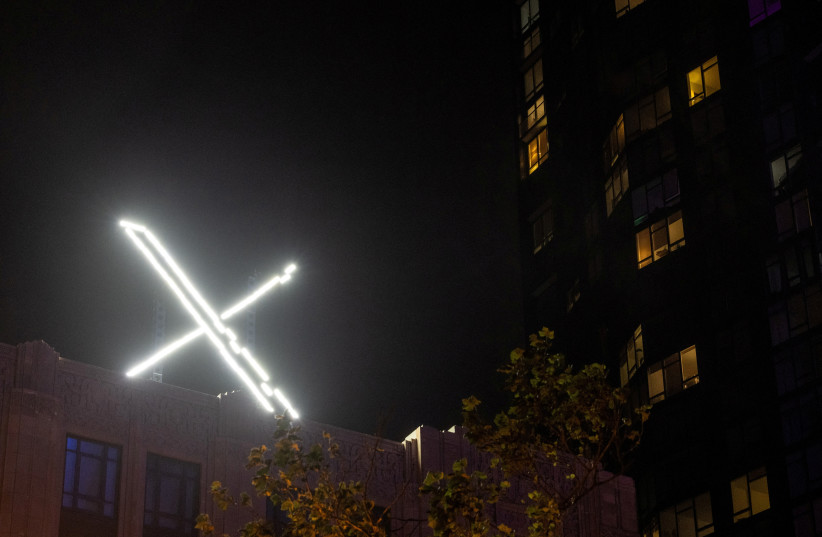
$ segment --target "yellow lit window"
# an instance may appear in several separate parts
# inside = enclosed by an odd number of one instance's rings
[[[650,404],[657,403],[686,389],[695,385],[699,382],[697,359],[695,347],[692,345],[682,351],[675,353],[662,361],[648,366],[648,392]]]
[[[548,147],[547,132],[544,128],[528,145],[529,173],[533,173],[548,156]]]
[[[676,250],[685,245],[684,230],[681,211],[678,211],[668,217],[655,222],[648,228],[640,230],[636,235],[638,268],[642,268]]]
[[[625,133],[624,118],[621,113],[615,125],[610,132],[603,145],[603,157],[606,170],[610,170],[615,164],[625,148]]]
[[[615,9],[617,18],[621,17],[636,7],[644,2],[644,0],[615,0]]]
[[[744,519],[757,514],[770,508],[769,496],[767,478],[765,468],[759,468],[755,470],[737,478],[731,481],[732,504],[733,510],[733,518],[734,522]]]
[[[642,325],[639,325],[635,330],[633,335],[622,349],[620,356],[620,371],[621,385],[625,386],[643,364],[644,362],[644,349],[642,331]]]
[[[545,115],[544,96],[539,96],[534,103],[528,108],[527,113],[527,124],[526,128],[529,129],[533,126]]]
[[[689,94],[689,106],[696,104],[717,91],[721,88],[717,55],[700,65],[687,74]]]
[[[541,43],[541,36],[539,26],[535,26],[531,32],[523,41],[523,58],[527,58]]]

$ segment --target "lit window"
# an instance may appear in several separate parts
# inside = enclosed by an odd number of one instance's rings
[[[629,140],[644,132],[651,130],[671,118],[671,108],[669,92],[667,86],[641,99],[635,104],[631,106],[626,110],[624,115],[625,127],[625,134]]]
[[[543,79],[542,58],[536,61],[534,65],[525,72],[524,77],[525,100],[528,101],[533,98],[534,94],[542,88],[543,84]]]
[[[613,209],[627,192],[629,187],[627,162],[623,158],[614,169],[611,175],[606,182],[605,187],[606,210],[608,217],[612,213]]]
[[[643,366],[644,360],[644,349],[642,331],[642,327],[640,324],[635,330],[632,336],[622,350],[620,354],[620,373],[621,385],[625,386],[628,382],[635,374],[639,367]]]
[[[781,9],[781,0],[748,0],[749,16],[750,21],[748,26],[753,26]]]
[[[621,113],[619,118],[606,139],[603,145],[603,157],[606,170],[610,170],[615,164],[625,148],[625,134],[624,119]]]
[[[112,446],[78,438],[68,437],[67,442],[62,507],[83,510],[107,517],[114,517],[116,509],[116,499],[120,452],[118,447]]]
[[[650,525],[643,533],[643,537],[673,536],[678,537],[702,537],[714,533],[710,493],[704,493],[696,497],[687,499],[661,511],[658,516],[653,519]]]
[[[689,94],[689,106],[696,104],[717,91],[721,89],[717,56],[715,56],[687,74]]]
[[[200,468],[198,464],[181,461],[149,453],[147,457],[144,522],[144,537],[164,537],[171,534],[183,536],[195,535],[194,525],[199,510]]]
[[[699,382],[699,376],[695,346],[692,346],[648,367],[648,380],[649,400],[652,404],[659,402],[680,392],[685,389],[695,385]]]
[[[615,9],[617,18],[621,17],[636,7],[644,2],[644,0],[615,0]]]
[[[520,6],[521,22],[521,27],[523,34],[539,19],[539,4],[538,0],[527,0]]]
[[[777,232],[779,240],[782,241],[789,237],[802,232],[812,226],[812,220],[807,190],[802,191],[777,204],[775,208]]]
[[[638,269],[642,268],[661,258],[685,245],[684,232],[681,210],[652,224],[649,228],[642,229],[636,235]]]
[[[528,147],[528,153],[529,173],[533,173],[548,156],[548,147],[547,132],[544,128],[534,139],[529,142]]]
[[[121,448],[105,444],[69,436],[66,441],[66,450],[60,534],[65,534],[66,530],[84,528],[90,533],[101,535],[116,535],[116,523],[120,454]]]
[[[540,95],[537,98],[535,102],[528,107],[526,118],[526,130],[534,126],[545,114],[544,97]]]
[[[796,145],[781,154],[770,162],[770,169],[773,187],[777,189],[782,185],[790,173],[802,158],[802,150],[801,145]]]
[[[632,193],[632,206],[634,218],[634,225],[639,225],[644,222],[659,209],[676,205],[680,199],[680,191],[677,170],[671,169],[661,176],[656,177],[644,185],[634,189]]]
[[[540,30],[538,26],[534,26],[530,33],[524,38],[523,43],[523,58],[526,58],[531,55],[532,52],[538,48],[541,42],[541,37]]]
[[[748,473],[731,481],[731,488],[733,511],[733,518],[734,522],[747,518],[769,509],[770,507],[767,477],[764,467]]]
[[[549,205],[545,210],[538,215],[532,224],[534,244],[534,253],[538,252],[553,239],[554,234],[553,225],[553,214],[552,209]]]

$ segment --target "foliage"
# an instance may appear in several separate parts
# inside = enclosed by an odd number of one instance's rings
[[[601,480],[603,465],[619,474],[625,469],[626,455],[639,445],[642,425],[648,416],[648,408],[637,409],[638,419],[628,409],[627,391],[608,384],[606,366],[594,363],[575,371],[561,354],[552,351],[554,333],[544,327],[539,333],[531,336],[529,348],[512,350],[508,363],[499,370],[505,377],[505,388],[512,396],[510,406],[488,423],[480,414],[481,402],[473,396],[463,400],[463,415],[468,437],[477,448],[491,455],[491,471],[497,475],[493,480],[484,472],[466,473],[466,460],[458,461],[450,473],[430,473],[421,487],[421,492],[429,495],[430,507],[428,519],[436,537],[502,535],[509,536],[514,533],[512,529],[495,521],[492,506],[504,498],[511,481],[518,479],[520,495],[527,489],[527,501],[523,499],[531,536],[551,537],[561,534],[562,516]]]
[[[251,482],[257,496],[271,502],[288,517],[288,522],[276,534],[283,537],[384,537],[386,533],[385,523],[390,506],[379,510],[367,495],[367,481],[339,481],[330,463],[339,456],[339,447],[327,433],[323,433],[323,443],[306,448],[300,435],[300,428],[283,418],[279,418],[271,450],[265,444],[252,449],[245,467],[255,472]],[[233,506],[251,507],[251,497],[244,492],[237,501],[218,480],[211,485],[212,497],[217,506],[224,511]],[[275,535],[275,528],[270,522],[257,519],[246,524],[240,531],[241,537],[262,537]],[[214,535],[214,527],[208,515],[202,514],[198,517],[196,527],[205,536]]]

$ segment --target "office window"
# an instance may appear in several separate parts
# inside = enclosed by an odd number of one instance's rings
[[[763,124],[764,137],[766,148],[769,149],[784,145],[794,139],[796,135],[796,123],[793,105],[792,103],[783,103],[781,106],[764,117]]]
[[[656,177],[645,184],[635,188],[632,193],[632,206],[634,218],[634,225],[640,225],[658,210],[667,207],[675,206],[680,200],[680,191],[677,170],[672,168],[660,176]]]
[[[621,113],[615,125],[610,132],[603,145],[603,153],[604,165],[606,172],[610,171],[624,151],[625,147],[625,136],[624,117]]]
[[[676,353],[667,358],[648,367],[648,382],[649,400],[651,404],[659,402],[680,392],[685,389],[695,385],[699,382],[699,378],[695,345]]]
[[[534,246],[533,252],[537,253],[553,239],[554,235],[554,231],[553,212],[552,207],[548,206],[544,211],[540,213],[532,223]]]
[[[781,0],[748,0],[749,18],[749,26],[753,26],[781,9]]]
[[[535,125],[538,121],[544,117],[545,113],[545,109],[544,96],[540,95],[536,99],[527,109],[526,118],[526,122],[524,130],[526,131]]]
[[[654,518],[649,526],[643,533],[643,537],[703,537],[714,533],[714,528],[710,494],[706,492],[696,497],[687,499],[661,511],[658,516]]]
[[[636,234],[637,256],[638,268],[643,268],[685,245],[684,230],[681,210],[671,215],[655,222],[649,227],[641,230]]]
[[[770,507],[767,479],[765,468],[763,467],[750,472],[731,481],[731,490],[734,522],[747,518],[769,509]]]
[[[642,133],[651,130],[671,118],[671,105],[668,87],[665,87],[641,99],[636,103],[626,109],[624,114],[625,132],[628,139],[630,140]]]
[[[542,58],[536,61],[534,65],[527,70],[524,75],[524,91],[525,101],[529,101],[534,97],[535,93],[540,91],[543,85],[543,81]]]
[[[526,58],[532,54],[534,50],[538,48],[541,43],[541,37],[540,30],[538,26],[534,26],[529,33],[525,34],[526,36],[523,40],[523,58]]]
[[[616,17],[619,18],[627,14],[630,10],[635,8],[644,2],[644,0],[615,0],[615,5]]]
[[[523,34],[527,32],[539,18],[539,0],[527,0],[520,6],[521,24],[521,29]]]
[[[194,463],[181,461],[149,453],[147,457],[144,522],[143,537],[195,536],[194,524],[199,510],[200,466]]]
[[[620,356],[620,375],[621,385],[625,386],[643,364],[644,362],[644,348],[642,332],[642,325],[640,324],[635,330],[633,334],[621,351]]]
[[[543,162],[548,158],[548,149],[547,130],[544,129],[539,132],[535,138],[528,143],[528,157],[529,173],[533,173],[539,166]]]
[[[628,191],[629,186],[627,162],[623,158],[614,168],[605,185],[606,212],[609,217],[613,209]]]
[[[798,144],[783,152],[770,162],[770,169],[773,187],[776,191],[780,188],[787,178],[790,173],[796,166],[802,157],[802,146]]]
[[[710,59],[698,67],[690,71],[687,76],[689,95],[689,107],[694,105],[721,89],[717,55]]]
[[[811,227],[812,225],[812,219],[807,191],[805,189],[775,205],[775,216],[778,239],[782,241]]]

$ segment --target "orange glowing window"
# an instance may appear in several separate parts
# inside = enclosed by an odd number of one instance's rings
[[[548,147],[547,132],[544,128],[534,139],[529,142],[528,149],[529,173],[533,173],[539,166],[543,162],[547,159],[548,153]]]
[[[694,105],[721,89],[717,55],[710,59],[698,67],[690,71],[687,76],[689,95],[689,107]]]

